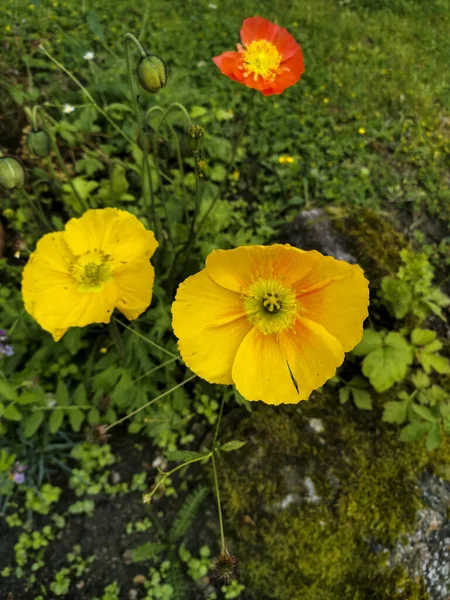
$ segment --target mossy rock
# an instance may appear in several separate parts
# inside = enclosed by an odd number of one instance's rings
[[[231,415],[228,428],[234,431],[233,438],[249,441],[243,449],[223,457],[220,469],[228,533],[233,551],[240,559],[244,582],[258,599],[297,600],[423,600],[429,598],[421,579],[412,581],[401,566],[389,567],[390,551],[402,536],[414,528],[417,511],[421,505],[419,475],[430,463],[431,457],[420,444],[406,445],[398,441],[396,429],[379,421],[381,415],[360,411],[349,405],[341,406],[331,392],[313,395],[310,400],[294,407],[257,405],[250,416],[236,426]],[[324,430],[318,433],[312,426],[319,418]]]

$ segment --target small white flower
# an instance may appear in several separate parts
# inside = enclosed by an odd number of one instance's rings
[[[201,60],[197,62],[197,67],[202,67],[206,64],[205,61]]]
[[[86,60],[93,60],[95,56],[94,52],[90,51],[89,51],[85,53],[83,57]]]
[[[68,114],[74,111],[75,109],[75,107],[69,104],[64,104],[63,108],[63,112],[66,114]]]
[[[217,9],[217,5],[213,3],[209,3],[208,6],[208,7],[213,10]]]

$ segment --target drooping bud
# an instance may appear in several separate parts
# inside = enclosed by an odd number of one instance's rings
[[[230,555],[226,550],[216,558],[212,564],[211,578],[216,585],[229,585],[234,581],[239,579],[240,575],[238,559],[234,556]]]
[[[191,151],[196,154],[200,151],[203,143],[204,135],[204,130],[201,126],[195,125],[190,125],[187,130],[188,141],[188,145]]]
[[[27,145],[29,150],[31,154],[38,156],[42,158],[46,158],[50,154],[51,144],[50,137],[45,131],[41,130],[32,131],[28,134],[27,139]]]
[[[154,55],[142,56],[138,65],[137,74],[140,85],[147,91],[151,93],[156,93],[167,84],[167,70],[165,64],[160,57]]]
[[[103,425],[93,426],[89,425],[86,431],[86,440],[91,443],[97,445],[106,444],[110,436],[107,432],[107,427]]]
[[[11,191],[11,190],[23,188],[25,181],[25,172],[20,162],[12,157],[2,157],[0,159],[0,186],[7,190]]]

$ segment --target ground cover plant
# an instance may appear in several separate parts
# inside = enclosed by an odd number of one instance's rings
[[[177,2],[131,3],[5,0],[0,8],[0,488],[0,590],[6,598],[177,598],[446,599],[450,593],[446,554],[433,574],[397,559],[425,507],[424,476],[443,486],[450,477],[450,375],[448,318],[450,103],[445,64],[450,52],[448,2],[338,0]],[[442,492],[441,539],[448,524],[449,497]],[[328,229],[336,246],[325,250]],[[307,239],[314,227],[320,232],[312,243]]]

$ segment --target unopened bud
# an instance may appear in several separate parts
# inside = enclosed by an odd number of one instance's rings
[[[106,444],[110,436],[107,432],[107,427],[103,425],[96,426],[88,426],[86,433],[86,437],[87,441],[93,444],[99,445]]]
[[[27,139],[27,145],[29,150],[31,154],[38,156],[42,158],[46,158],[50,154],[51,144],[49,135],[45,131],[41,130],[32,131],[28,134]]]
[[[155,55],[149,55],[141,58],[137,70],[138,79],[142,87],[148,92],[155,93],[165,86],[167,82],[167,69],[162,59]]]
[[[0,186],[7,190],[19,189],[23,187],[25,182],[25,172],[20,162],[12,157],[0,157]]]
[[[204,135],[204,130],[201,126],[195,125],[190,125],[187,130],[188,141],[188,145],[190,149],[194,154],[198,153],[201,149],[203,143]]]

